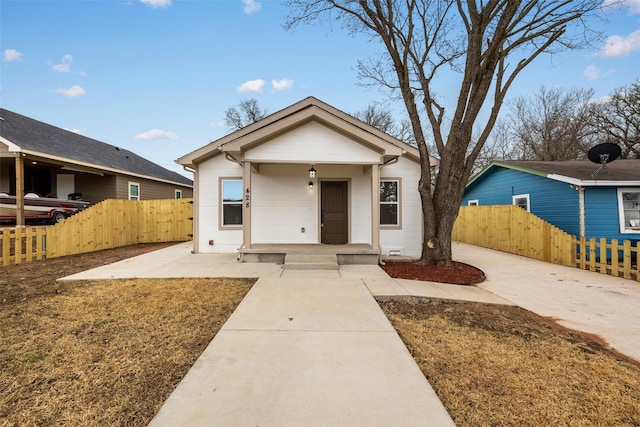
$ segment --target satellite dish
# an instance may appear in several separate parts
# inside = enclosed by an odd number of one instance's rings
[[[590,149],[588,153],[588,157],[591,162],[602,165],[590,176],[593,180],[599,172],[604,168],[607,163],[611,163],[619,157],[621,153],[621,149],[620,146],[614,143],[603,143],[595,146]]]

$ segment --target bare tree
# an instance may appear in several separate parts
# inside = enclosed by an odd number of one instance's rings
[[[376,103],[371,103],[364,109],[354,113],[353,116],[358,119],[376,128],[381,131],[391,135],[393,135],[395,128],[395,121],[390,111],[383,109]]]
[[[506,94],[518,74],[542,53],[555,48],[574,48],[584,44],[587,33],[567,31],[574,24],[586,30],[584,18],[599,9],[602,0],[402,0],[288,0],[291,10],[284,27],[291,28],[299,24],[314,22],[320,18],[338,19],[354,33],[366,33],[384,46],[386,53],[377,59],[359,63],[360,75],[371,82],[388,88],[400,95],[406,109],[420,154],[421,178],[418,190],[421,196],[424,225],[421,263],[448,265],[452,264],[451,233],[473,165],[490,133]],[[447,115],[446,99],[437,93],[439,78],[452,69],[460,72],[459,84],[447,86],[457,92],[452,115]],[[431,133],[440,161],[439,169],[433,190],[431,183],[431,168],[426,133]],[[488,118],[476,124],[483,108],[488,108]],[[480,125],[479,138],[472,138],[475,125]]]
[[[352,114],[356,118],[404,142],[415,147],[416,146],[411,129],[411,125],[409,121],[405,119],[401,120],[398,124],[394,118],[392,113],[388,110],[383,109],[379,104],[374,102],[370,104],[364,109]]]
[[[627,86],[616,89],[608,100],[602,103],[593,104],[593,124],[599,135],[602,140],[613,142],[621,144],[622,148],[621,158],[633,158],[640,159],[640,78]]]
[[[236,106],[228,107],[225,113],[225,124],[229,130],[237,130],[256,122],[266,117],[268,113],[266,109],[262,110],[259,106],[257,100],[252,98],[253,99],[243,100]]]
[[[534,94],[521,96],[512,101],[506,101],[506,115],[497,122],[488,141],[483,148],[476,162],[476,168],[485,166],[494,160],[541,160],[545,161],[566,160],[574,160],[584,158],[594,140],[594,132],[592,124],[592,105],[593,90],[580,88],[566,89],[557,87],[549,89],[543,86]]]
[[[594,91],[590,89],[580,89],[547,88],[543,86],[532,97],[524,96],[518,97],[511,106],[511,128],[513,139],[518,148],[519,158],[523,160],[541,160],[545,161],[572,160],[580,159],[585,157],[590,145],[590,106]]]

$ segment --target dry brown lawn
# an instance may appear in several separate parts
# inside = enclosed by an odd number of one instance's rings
[[[164,280],[122,280],[75,282],[55,282],[57,278],[154,249],[163,245],[143,245],[6,267],[0,273],[0,426],[80,425],[85,426],[146,425],[253,284],[254,280],[196,279]],[[592,338],[559,327],[556,323],[518,308],[468,303],[450,304],[425,302],[390,301],[379,302],[458,426],[536,426],[559,425],[640,426],[640,365],[614,353]]]
[[[553,322],[520,308],[470,303],[461,304],[399,301],[381,302],[382,307],[458,426],[640,426],[640,364],[608,350],[605,344],[579,333],[565,329]]]
[[[252,279],[117,280],[73,282],[57,282],[49,274],[62,271],[68,274],[81,267],[81,257],[70,257],[65,264],[63,258],[3,268],[0,286],[0,426],[31,426],[76,425],[81,426],[146,425],[214,336],[253,284]],[[105,250],[104,257],[115,252]]]

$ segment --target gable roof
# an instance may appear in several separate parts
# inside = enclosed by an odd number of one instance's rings
[[[7,144],[9,152],[18,152],[59,161],[63,164],[75,165],[117,173],[136,176],[186,186],[193,186],[193,181],[178,173],[168,170],[130,151],[65,130],[4,109],[0,108],[0,143]]]
[[[313,97],[308,97],[300,101],[243,128],[233,132],[199,149],[179,158],[176,162],[193,168],[195,164],[222,153],[239,153],[263,143],[276,136],[312,121],[316,121],[337,131],[376,151],[389,158],[406,155],[415,160],[419,159],[419,153],[417,149]],[[435,166],[439,162],[432,157],[431,164]]]
[[[494,172],[498,168],[510,169],[541,176],[559,181],[586,187],[593,186],[640,186],[640,159],[620,159],[605,165],[606,166],[599,170],[600,166],[590,161],[496,161],[472,178],[467,185],[467,188],[477,184],[486,176]],[[595,176],[593,174],[598,171]]]

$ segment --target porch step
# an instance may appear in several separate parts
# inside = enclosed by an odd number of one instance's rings
[[[283,265],[283,269],[290,270],[337,270],[339,269],[336,255],[303,254],[287,254],[285,257],[285,261]]]

